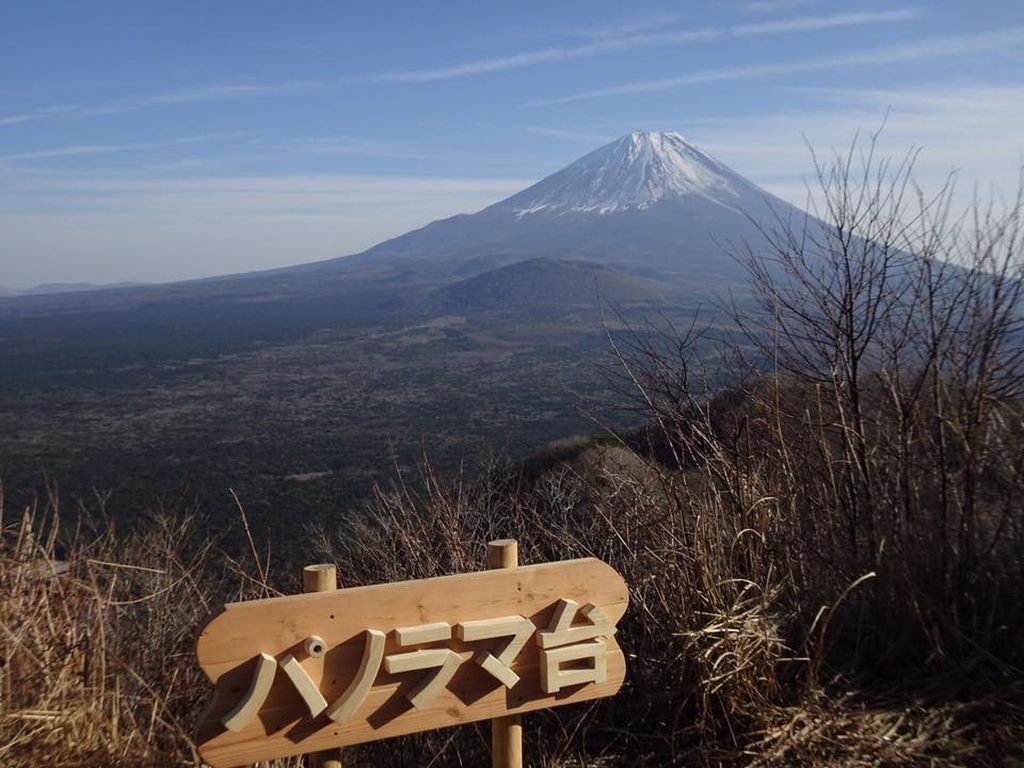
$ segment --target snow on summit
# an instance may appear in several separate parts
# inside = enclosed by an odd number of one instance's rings
[[[539,212],[556,213],[583,212],[605,214],[631,209],[642,209],[667,198],[681,198],[695,195],[732,209],[737,207],[741,189],[750,185],[737,174],[702,152],[676,132],[634,132],[598,149],[504,202],[512,206],[517,218]]]
[[[464,276],[534,258],[585,260],[609,265],[621,271],[654,269],[660,275],[683,273],[712,279],[738,277],[734,260],[723,257],[723,243],[753,242],[763,237],[756,222],[801,216],[800,212],[699,150],[676,133],[635,132],[601,147],[520,192],[476,212],[440,220],[344,260],[347,265],[369,263],[382,258],[430,262],[433,269],[450,268]],[[502,273],[502,279],[511,279],[520,273]]]

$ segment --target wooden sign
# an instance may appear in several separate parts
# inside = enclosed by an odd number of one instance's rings
[[[215,686],[214,699],[197,726],[197,742],[202,759],[218,768],[307,753],[608,696],[618,691],[625,677],[625,658],[615,639],[615,627],[628,605],[628,591],[619,574],[598,559],[583,559],[229,604],[203,628],[195,647],[199,664]]]

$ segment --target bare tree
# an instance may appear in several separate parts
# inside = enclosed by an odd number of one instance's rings
[[[950,606],[966,621],[984,620],[985,609],[975,593],[992,575],[993,553],[1021,543],[1021,399],[1024,394],[1024,260],[1020,195],[1003,206],[977,204],[959,218],[951,214],[955,188],[952,175],[935,194],[925,195],[913,181],[914,151],[894,163],[877,156],[875,135],[863,150],[855,140],[849,152],[815,162],[821,201],[798,223],[779,217],[761,228],[765,243],[748,246],[743,256],[761,312],[736,316],[746,343],[758,351],[763,373],[815,392],[816,414],[806,408],[784,415],[807,434],[819,434],[819,453],[835,481],[816,499],[822,514],[839,515],[844,521],[850,565],[864,570],[882,568],[931,577],[935,588],[928,596],[932,622]]]

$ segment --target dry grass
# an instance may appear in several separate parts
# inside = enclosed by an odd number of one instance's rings
[[[154,513],[144,528],[120,536],[108,520],[94,527],[83,511],[72,528],[62,528],[59,500],[55,494],[12,520],[4,518],[3,496],[0,492],[0,631],[4,640],[0,692],[0,765],[9,766],[59,763],[70,766],[123,765],[198,765],[191,739],[192,721],[210,691],[194,662],[192,648],[197,628],[223,599],[257,594],[249,578],[234,588],[237,563],[212,555],[213,543],[199,535],[193,516]]]
[[[528,478],[498,467],[481,481],[442,483],[424,466],[420,494],[400,482],[377,497],[359,527],[321,533],[321,556],[338,563],[349,584],[434,575],[459,565],[477,568],[487,539],[508,535],[518,538],[525,562],[587,555],[601,557],[624,574],[631,589],[631,610],[620,627],[622,644],[631,658],[628,684],[616,699],[566,715],[557,713],[531,717],[531,731],[550,735],[528,743],[534,765],[661,764],[710,765],[991,765],[1012,756],[1024,737],[1024,691],[1018,671],[1004,662],[1005,678],[989,678],[967,695],[926,667],[906,667],[903,680],[871,680],[862,673],[873,666],[845,658],[839,640],[856,628],[853,595],[869,581],[843,585],[826,605],[801,599],[794,567],[801,549],[775,500],[765,494],[756,477],[736,475],[740,515],[731,494],[701,470],[668,470],[623,447],[593,446]],[[404,738],[403,749],[434,754],[443,744],[445,765],[476,764],[484,758],[482,735]],[[396,765],[387,745],[362,749],[366,764]]]
[[[566,442],[523,466],[480,466],[473,477],[440,478],[425,460],[416,476],[399,475],[360,511],[333,527],[299,534],[314,542],[309,558],[337,563],[344,586],[478,570],[489,539],[516,537],[524,563],[593,555],[615,566],[631,588],[631,608],[618,628],[630,670],[621,694],[600,703],[528,716],[529,765],[990,766],[1022,764],[1024,739],[1024,333],[1021,205],[1002,217],[978,216],[973,234],[947,225],[944,201],[929,201],[901,227],[907,179],[902,165],[893,184],[871,183],[871,155],[863,172],[865,195],[850,194],[853,154],[822,170],[832,227],[827,233],[771,232],[772,261],[752,261],[752,276],[765,313],[737,320],[748,336],[729,358],[716,350],[715,369],[730,358],[739,372],[728,391],[708,384],[695,331],[610,334],[623,391],[635,396],[647,428],[605,443]],[[188,732],[210,688],[191,659],[193,636],[212,606],[222,600],[297,591],[297,573],[271,570],[269,544],[241,518],[247,559],[228,559],[199,534],[193,516],[156,514],[138,531],[117,534],[111,524],[58,528],[62,510],[54,494],[12,521],[0,519],[0,630],[3,634],[0,763],[7,765],[196,765]],[[486,727],[469,726],[345,750],[346,766],[486,765]]]
[[[510,467],[491,467],[476,481],[440,480],[425,464],[421,476],[379,491],[357,523],[317,533],[314,558],[336,562],[347,585],[479,569],[488,539],[518,537],[525,563],[592,554],[613,564],[630,583],[632,607],[621,627],[621,641],[630,657],[630,676],[621,695],[602,704],[528,717],[530,764],[539,766],[658,765],[994,765],[1024,740],[1024,696],[1013,660],[1000,659],[1004,679],[987,678],[965,695],[923,667],[907,668],[905,681],[870,682],[863,663],[844,659],[845,637],[857,627],[852,597],[865,583],[838,591],[827,605],[803,598],[800,585],[814,579],[794,542],[785,507],[758,472],[727,467],[670,470],[641,453],[615,445],[579,446],[577,452],[527,476]],[[66,765],[197,765],[188,734],[209,688],[191,658],[191,643],[199,624],[216,601],[297,589],[295,574],[271,574],[258,530],[249,560],[234,563],[196,535],[194,520],[157,516],[145,531],[117,537],[106,527],[57,529],[54,501],[5,524],[0,557],[4,675],[0,760],[4,765],[36,765],[58,755]],[[402,766],[433,765],[479,765],[486,761],[487,729],[472,726],[347,750],[346,765]]]

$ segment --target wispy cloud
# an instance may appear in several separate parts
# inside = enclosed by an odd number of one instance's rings
[[[903,8],[888,11],[874,12],[855,12],[836,14],[828,16],[799,16],[790,18],[752,22],[733,26],[722,31],[722,37],[743,38],[811,31],[817,31],[832,28],[859,26],[872,24],[902,22],[917,19],[922,15],[918,8]]]
[[[177,105],[306,94],[327,88],[338,83],[324,80],[303,80],[272,83],[230,82],[207,83],[174,90],[169,90],[92,105],[70,105],[50,106],[15,115],[0,116],[0,126],[36,121],[58,116],[93,116],[125,113],[158,106]]]
[[[398,142],[347,136],[322,136],[320,137],[298,137],[287,140],[282,148],[283,151],[322,156],[351,157],[381,157],[418,160],[437,159],[440,153],[436,151],[429,151],[413,142],[406,141]]]
[[[23,178],[20,182],[37,191],[50,191],[55,197],[84,195],[96,200],[99,208],[104,201],[111,203],[111,208],[122,211],[122,204],[135,198],[134,210],[146,209],[155,199],[191,206],[200,206],[209,202],[232,200],[235,211],[256,213],[304,211],[308,213],[324,212],[342,215],[352,206],[380,205],[390,200],[395,209],[434,191],[441,196],[508,194],[522,188],[532,180],[517,178],[359,175],[351,174],[246,174],[233,176],[147,177],[76,176],[58,177],[47,176]],[[283,201],[289,205],[285,210],[277,207]]]
[[[602,39],[593,42],[571,46],[552,47],[520,52],[504,56],[479,59],[440,67],[387,71],[368,76],[371,81],[382,82],[423,83],[472,76],[594,56],[607,53],[664,45],[674,45],[714,39],[715,31],[706,27],[697,29],[672,32],[637,34],[625,37]]]
[[[212,133],[155,141],[113,144],[84,144],[33,150],[24,152],[0,155],[0,162],[13,162],[50,159],[88,155],[109,154],[196,144],[237,137],[243,135],[240,131],[228,133]]]
[[[0,161],[8,162],[59,158],[99,154],[107,154],[158,146],[168,146],[163,143],[137,143],[135,144],[81,145],[70,146],[10,154],[0,155]]]
[[[45,118],[74,112],[80,108],[76,105],[55,105],[28,112],[0,117],[0,126],[11,125],[34,121]]]
[[[752,1],[742,3],[740,7],[741,12],[749,14],[756,14],[771,13],[790,9],[796,7],[812,4],[815,0],[750,0]]]
[[[687,16],[682,13],[670,13],[641,18],[631,17],[605,23],[582,27],[568,31],[569,35],[591,39],[596,39],[629,35],[667,27],[677,23]]]
[[[1024,44],[1024,26],[1011,29],[964,35],[931,38],[896,46],[889,46],[797,61],[757,64],[698,71],[673,77],[632,82],[579,92],[561,97],[528,102],[525,106],[540,107],[581,101],[611,96],[667,90],[701,83],[753,79],[767,76],[860,66],[882,65],[907,61],[1010,49]]]
[[[531,133],[588,144],[595,146],[606,143],[615,138],[614,134],[599,133],[539,126],[527,126],[523,129]]]
[[[807,16],[721,27],[708,26],[674,31],[648,32],[600,39],[584,44],[525,51],[505,56],[479,59],[442,67],[389,71],[370,75],[371,80],[383,82],[403,82],[414,83],[444,80],[549,63],[576,59],[629,50],[720,40],[730,38],[743,38],[836,28],[908,21],[919,17],[921,13],[919,9],[909,7],[885,11],[841,13],[821,16]]]
[[[916,146],[921,148],[916,167],[916,178],[926,191],[936,191],[952,170],[959,169],[959,205],[968,205],[976,183],[984,200],[991,184],[1009,194],[1015,189],[1019,167],[1024,160],[1024,136],[1013,127],[1024,124],[1024,83],[996,85],[990,83],[965,81],[870,89],[804,89],[806,97],[801,108],[695,119],[685,115],[646,115],[642,121],[597,120],[583,123],[580,129],[612,137],[640,127],[659,130],[679,130],[708,153],[780,196],[802,205],[806,196],[805,179],[813,175],[808,144],[821,153],[848,147],[855,131],[874,132],[884,125],[877,150],[883,155],[899,156]]]
[[[170,148],[232,140],[230,144],[215,147],[213,151],[190,157],[174,157],[166,159],[166,153],[160,153],[161,159],[153,162],[138,161],[132,167],[152,171],[178,171],[204,167],[213,170],[224,171],[264,165],[269,159],[291,164],[301,157],[349,159],[354,158],[381,158],[428,161],[465,160],[465,155],[453,153],[451,148],[415,138],[395,140],[342,135],[301,136],[273,138],[259,137],[245,131],[211,133],[161,140],[103,144],[82,144],[34,149],[0,155],[0,168],[27,168],[36,163],[50,168],[45,161],[96,155],[112,155],[122,153],[143,153],[148,150]]]
[[[4,234],[4,251],[19,256],[4,262],[4,281],[16,287],[56,281],[172,280],[283,266],[353,253],[436,219],[481,208],[529,185],[530,179],[326,175],[153,176],[121,178],[0,173],[0,229]]]
[[[883,11],[837,13],[829,15],[805,16],[719,27],[709,26],[654,32],[678,20],[678,15],[654,17],[574,31],[591,39],[584,43],[530,50],[436,67],[386,71],[346,77],[269,82],[225,81],[202,84],[89,105],[56,105],[0,117],[0,127],[62,116],[80,117],[126,113],[155,107],[307,95],[334,88],[369,83],[425,83],[480,75],[625,51],[737,38],[776,35],[827,29],[909,21],[921,15],[918,9],[909,7]]]

